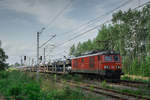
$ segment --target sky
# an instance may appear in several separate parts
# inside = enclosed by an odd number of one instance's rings
[[[29,62],[29,58],[36,60],[36,38],[38,32],[44,27],[45,29],[40,35],[40,45],[41,45],[50,38],[51,38],[53,34],[57,36],[50,41],[45,45],[46,51],[46,60],[60,58],[64,56],[68,56],[69,48],[74,44],[92,39],[96,37],[101,25],[106,21],[111,20],[112,14],[120,10],[126,11],[130,8],[134,8],[146,2],[150,1],[150,0],[0,0],[0,39],[2,42],[2,47],[10,58],[6,61],[11,64],[16,62],[20,62],[21,57],[26,56]],[[40,55],[43,55],[43,48],[40,48]],[[93,31],[85,32],[93,28],[94,27],[96,28]],[[96,18],[96,20],[92,20]]]

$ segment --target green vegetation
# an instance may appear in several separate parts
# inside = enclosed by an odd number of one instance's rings
[[[103,81],[101,85],[103,88],[110,89],[120,92],[125,93],[134,94],[132,95],[137,95],[146,96],[150,98],[150,93],[148,88],[145,88],[145,89],[142,87],[137,88],[137,90],[135,90],[131,88],[132,89],[120,88],[108,85],[106,82],[107,81]]]
[[[108,85],[106,81],[105,80],[101,82],[100,85],[100,86],[104,88],[109,89],[115,90],[119,92],[132,94],[136,95],[149,96],[150,96],[150,92],[149,89],[150,89],[148,85],[148,87],[146,86],[140,86],[136,89],[138,90],[131,89],[133,88],[129,89],[123,88],[119,88],[114,86]],[[63,80],[64,85],[65,84],[67,80],[72,80],[78,82],[75,84],[80,84],[85,83],[81,81],[83,80],[74,80],[79,77],[81,78],[81,76],[79,75],[75,76],[77,75],[74,76],[68,75],[64,75],[57,77],[62,80]],[[140,80],[136,79],[135,81],[143,82],[148,83],[149,81],[144,80]],[[128,77],[124,77],[121,79],[126,80],[132,80],[132,81],[134,80]],[[90,89],[93,90],[94,89],[94,85],[90,85]]]
[[[83,79],[82,75],[75,74],[72,78],[72,80],[81,82]]]
[[[91,51],[95,51],[110,50],[119,51],[122,57],[123,67],[123,71],[127,74],[137,75],[144,76],[150,76],[150,29],[150,19],[149,21],[150,15],[150,4],[146,5],[146,6],[139,10],[134,10],[130,9],[127,11],[120,11],[116,13],[113,14],[112,19],[112,24],[108,25],[103,25],[103,27],[101,27],[96,38],[92,40],[89,40],[85,42],[81,43],[79,42],[77,46],[73,45],[70,49],[70,55],[79,56],[83,53]]]
[[[8,64],[6,63],[6,59],[8,59],[8,56],[7,56],[2,48],[0,48],[0,70],[3,70],[8,67]]]
[[[69,74],[66,74],[62,75],[56,77],[59,79],[67,80],[71,80],[79,82],[82,82],[84,78],[83,77],[82,75],[75,74],[73,75]],[[56,76],[54,75],[53,77],[55,78]]]
[[[21,72],[17,71],[1,71],[0,74],[0,93],[4,95],[6,99],[7,100],[99,100],[102,98],[97,96],[97,97],[90,95],[84,94],[82,91],[82,90],[77,89],[73,90],[71,89],[67,86],[60,87],[55,81],[51,81],[47,79],[40,78],[38,82],[36,79],[36,74],[26,73]]]
[[[114,86],[108,85],[106,81],[105,80],[101,82],[100,86],[104,88],[115,90],[119,92],[132,94],[136,95],[149,96],[150,95],[149,88],[150,87],[144,86],[146,87],[140,86],[136,89],[138,90],[131,89],[133,88],[129,89],[123,88],[119,88]],[[59,76],[59,79],[62,79],[65,85],[66,80],[72,80],[77,82],[77,84],[83,83],[82,82],[82,80],[74,80],[79,77],[81,78],[81,76],[76,75],[78,76],[74,75],[76,76],[67,75],[66,75]],[[122,77],[122,80],[132,80],[132,81],[134,80],[129,77]],[[147,83],[150,81],[136,79],[135,81],[143,82]],[[91,85],[90,88],[92,91],[94,89],[94,85]]]
[[[139,82],[149,83],[150,81],[150,79],[146,80],[147,79],[134,78],[134,79],[130,77],[126,76],[124,76],[120,78],[122,79],[120,80],[126,80]]]
[[[106,84],[107,86],[105,79],[101,84],[102,87],[106,87]]]

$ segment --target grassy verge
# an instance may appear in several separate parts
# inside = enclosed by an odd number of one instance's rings
[[[143,78],[139,77],[141,78],[138,77],[132,77],[129,75],[123,75],[121,78],[121,80],[126,80],[131,81],[142,82],[150,84],[150,78],[145,78],[147,79]]]
[[[105,81],[104,80],[101,84],[101,86],[108,89],[112,89],[120,92],[132,94],[137,95],[146,96],[150,96],[150,92],[148,92],[150,88],[148,87],[145,88],[141,87],[137,88],[137,90],[131,89],[119,88],[112,86],[107,85],[107,82]],[[73,76],[71,75],[63,75],[56,77],[59,78],[62,80],[62,79],[65,80],[72,80],[78,82],[82,82],[83,80],[82,76],[78,75]],[[135,80],[131,79],[128,77],[124,77],[124,80],[129,80],[143,82],[149,82],[145,80],[146,81],[142,80],[144,81],[139,80]],[[92,86],[91,87],[92,89]]]
[[[4,72],[0,72],[0,93],[4,95],[6,100],[102,100],[101,97],[97,97],[90,95],[84,94],[82,90],[73,90],[71,89],[67,86],[61,88],[58,86],[57,86],[55,82],[47,80],[47,79],[40,78],[39,81],[37,81],[35,75],[30,75],[29,73],[25,73],[17,71],[12,71],[10,72],[6,71],[2,71]]]
[[[137,95],[146,96],[150,98],[150,91],[149,93],[147,88],[147,90],[143,90],[143,88],[138,88],[137,90],[129,89],[122,89],[115,87],[107,85],[106,81],[103,81],[101,86],[104,88],[111,89],[124,93],[129,93],[130,94]]]

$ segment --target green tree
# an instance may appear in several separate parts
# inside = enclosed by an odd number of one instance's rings
[[[69,55],[75,55],[75,45],[73,44],[70,49]]]
[[[121,10],[118,12],[113,14],[112,19],[112,24],[107,25],[103,25],[99,30],[98,35],[92,41],[90,40],[87,41],[82,43],[79,42],[79,43],[75,49],[75,54],[76,56],[80,56],[81,54],[86,52],[89,51],[93,51],[112,50],[119,51],[122,56],[123,66],[125,72],[129,72],[129,74],[134,74],[138,73],[143,75],[147,75],[149,63],[148,63],[150,55],[150,19],[149,21],[150,15],[150,3],[139,10],[131,9],[130,9],[127,11],[121,11]]]
[[[92,51],[93,49],[93,45],[91,40],[89,38],[87,42],[87,47],[88,51]]]
[[[133,10],[129,9],[128,11],[124,12],[120,11],[114,14],[113,15],[113,20],[112,18],[113,26],[118,25],[119,25],[119,28],[118,28],[121,33],[119,37],[123,39],[119,42],[124,45],[121,45],[119,46],[122,56],[123,54],[126,55],[125,57],[131,60],[127,61],[126,62],[125,60],[124,66],[125,65],[129,65],[124,67],[129,67],[131,68],[127,68],[129,73],[130,71],[132,74],[137,73],[137,69],[138,71],[138,72],[143,74],[144,76],[143,72],[145,72],[144,69],[146,69],[146,65],[142,65],[147,62],[147,59],[146,59],[149,55],[148,56],[150,49],[150,45],[149,47],[150,39],[150,19],[149,21],[150,13],[150,4],[148,4],[148,5],[144,7],[140,10]],[[127,64],[125,64],[125,63],[129,63]],[[138,70],[139,69],[141,70]]]
[[[8,59],[8,56],[7,56],[2,48],[0,48],[0,70],[4,70],[7,66],[8,68],[8,64],[6,63],[6,59]]]
[[[81,42],[79,42],[76,49],[75,56],[80,56],[82,52],[83,48],[80,46],[82,46]]]

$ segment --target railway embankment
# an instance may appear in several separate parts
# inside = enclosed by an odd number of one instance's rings
[[[42,73],[41,75],[44,77],[49,79],[49,78],[53,79],[58,83],[65,85],[66,84],[72,87],[72,86],[83,89],[83,90],[93,92],[97,94],[106,96],[117,99],[121,99],[120,98],[124,100],[132,99],[134,100],[141,99],[148,100],[150,99],[149,95],[150,92],[148,88],[149,88],[146,83],[141,82],[127,81],[121,81],[117,83],[113,83],[104,81],[92,80],[85,80],[82,76],[76,75],[78,76],[64,75],[48,74]]]
[[[63,85],[57,84],[56,81],[51,80],[53,79],[49,79],[42,77],[40,74],[38,81],[36,78],[36,74],[34,73],[15,71],[4,71],[0,72],[0,92],[6,99],[7,100],[104,100],[102,97],[98,96],[95,97],[95,96],[89,94],[89,95],[83,93],[82,90],[73,90],[66,85],[65,86]]]

